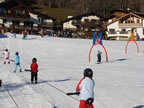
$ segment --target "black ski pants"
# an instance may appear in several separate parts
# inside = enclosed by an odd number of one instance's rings
[[[97,62],[101,62],[101,55],[96,56],[98,57],[98,58]]]
[[[33,82],[34,78],[36,83],[37,81],[37,72],[31,72],[31,82]]]

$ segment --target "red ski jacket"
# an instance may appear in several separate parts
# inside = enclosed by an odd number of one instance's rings
[[[38,64],[36,62],[32,62],[31,67],[31,72],[38,72]]]

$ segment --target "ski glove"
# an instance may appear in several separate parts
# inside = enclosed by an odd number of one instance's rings
[[[75,91],[76,95],[79,96],[80,92],[76,90]]]

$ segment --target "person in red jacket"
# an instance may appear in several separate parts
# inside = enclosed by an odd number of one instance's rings
[[[37,62],[36,64],[37,60],[38,59],[34,58],[32,59],[32,63],[30,67],[31,67],[31,82],[32,84],[34,79],[35,79],[35,83],[37,83],[37,79],[39,78],[37,78],[38,76],[37,72],[38,74],[38,66]]]

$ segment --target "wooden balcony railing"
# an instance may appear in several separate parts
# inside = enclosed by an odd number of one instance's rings
[[[128,31],[120,31],[119,34],[128,34]]]
[[[24,29],[31,30],[39,30],[39,28],[34,26],[30,26],[18,25],[10,25],[11,30],[12,29],[21,30],[26,30]]]
[[[26,14],[14,14],[10,13],[12,14],[6,13],[0,13],[0,16],[4,17],[8,17],[21,18],[29,18],[30,16]]]
[[[117,34],[117,32],[115,31],[108,31],[108,34]]]
[[[142,23],[119,23],[118,26],[121,27],[142,27]]]
[[[108,31],[108,34],[128,34],[128,31],[117,31],[119,32],[113,31]]]
[[[51,22],[46,22],[40,23],[41,22],[37,23],[41,26],[52,27],[53,27],[53,23]]]

